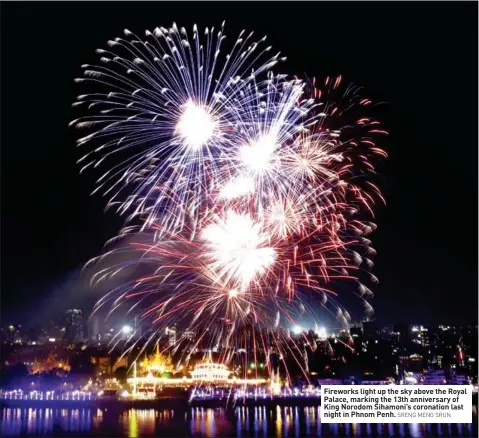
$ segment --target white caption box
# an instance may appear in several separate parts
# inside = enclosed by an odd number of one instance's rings
[[[321,422],[326,423],[472,423],[472,386],[466,385],[321,385]]]

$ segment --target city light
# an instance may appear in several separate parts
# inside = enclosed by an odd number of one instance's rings
[[[302,327],[298,325],[296,325],[292,328],[293,334],[298,335],[300,335],[303,331]]]
[[[91,391],[79,391],[79,390],[63,392],[53,391],[39,391],[35,390],[25,391],[21,389],[13,389],[15,390],[4,391],[0,390],[0,399],[7,400],[28,400],[41,401],[56,400],[79,401],[88,401],[97,399]]]
[[[325,327],[318,327],[320,328],[316,328],[315,332],[317,336],[321,339],[327,339],[327,333]]]
[[[122,329],[122,332],[125,334],[130,334],[132,331],[133,330],[131,326],[125,325],[124,325]]]

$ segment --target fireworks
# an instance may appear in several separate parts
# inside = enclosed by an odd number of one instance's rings
[[[112,311],[124,308],[130,313],[139,313],[148,327],[147,341],[156,341],[161,328],[175,324],[197,335],[195,346],[206,341],[210,347],[248,347],[254,353],[303,356],[302,348],[283,329],[297,326],[299,317],[316,321],[314,307],[328,308],[344,325],[351,318],[340,304],[335,289],[338,280],[345,280],[363,303],[367,312],[373,311],[367,300],[372,293],[361,281],[372,265],[370,242],[366,237],[376,227],[360,218],[363,211],[372,214],[376,200],[383,197],[368,176],[374,174],[374,158],[387,156],[374,142],[377,136],[385,133],[377,121],[361,113],[372,103],[352,87],[341,89],[341,78],[327,79],[322,87],[271,71],[282,58],[268,55],[270,47],[262,48],[266,38],[256,41],[242,32],[226,56],[222,53],[224,30],[206,29],[203,38],[195,26],[191,39],[185,29],[174,26],[146,32],[145,41],[125,30],[126,39],[110,41],[111,50],[99,50],[103,66],[86,66],[83,81],[91,82],[99,91],[79,96],[75,106],[87,106],[96,113],[71,123],[93,131],[78,141],[78,145],[95,144],[81,160],[83,168],[98,167],[116,155],[121,157],[98,179],[100,189],[110,196],[109,205],[117,205],[120,212],[130,212],[130,218],[140,225],[127,228],[122,237],[128,236],[127,261],[113,262],[94,276],[93,283],[110,279],[129,268],[131,277],[98,301],[97,309],[110,303]],[[101,257],[102,261],[126,249],[122,247]],[[226,349],[224,360],[230,360],[233,349]],[[187,340],[180,337],[177,347]]]
[[[215,122],[212,115],[208,113],[207,109],[190,101],[185,106],[184,112],[181,115],[177,127],[177,131],[181,137],[186,148],[190,148],[194,150],[198,150],[204,146],[215,134],[216,123]]]
[[[269,246],[268,235],[262,231],[261,224],[256,223],[246,215],[238,215],[232,211],[228,211],[225,220],[206,226],[202,233],[202,238],[206,242],[208,266],[218,279],[240,285],[242,289],[246,289],[250,283],[256,277],[263,275],[269,267],[273,265],[276,258],[275,249]]]
[[[89,83],[96,92],[79,96],[74,105],[86,107],[96,113],[73,121],[70,125],[94,131],[78,140],[79,147],[91,143],[93,149],[80,159],[82,170],[92,167],[112,166],[98,179],[98,189],[110,197],[109,205],[116,205],[121,213],[129,211],[134,215],[147,214],[150,221],[157,220],[159,212],[170,230],[180,231],[185,221],[198,219],[198,211],[211,194],[212,177],[217,185],[223,185],[222,177],[227,178],[236,157],[232,153],[241,135],[244,139],[252,131],[257,131],[259,113],[264,111],[265,117],[279,121],[288,116],[286,108],[295,106],[299,91],[297,86],[291,90],[290,83],[269,71],[280,59],[279,54],[269,56],[270,47],[264,46],[265,38],[254,42],[252,33],[246,36],[242,31],[228,54],[223,53],[223,26],[218,30],[206,29],[203,38],[195,26],[191,39],[184,28],[179,29],[175,24],[170,28],[156,28],[153,32],[147,31],[144,41],[126,29],[125,39],[119,38],[108,42],[109,50],[99,49],[102,65],[84,65],[84,77],[75,80],[81,83]],[[171,215],[165,215],[165,211],[172,211]]]

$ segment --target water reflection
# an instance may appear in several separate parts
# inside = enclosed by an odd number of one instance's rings
[[[127,432],[127,436],[136,438],[136,437],[152,435],[155,433],[156,422],[159,412],[153,409],[130,409],[130,410],[123,412],[120,420],[122,425],[122,429]],[[166,410],[160,412],[167,425],[169,419],[170,411]]]
[[[129,409],[120,412],[106,409],[73,409],[3,408],[0,412],[0,436],[52,435],[57,436],[116,436],[131,437],[156,436],[196,436],[208,438],[230,436],[263,438],[272,437],[398,437],[477,437],[477,407],[473,406],[473,424],[320,424],[320,407],[275,407],[257,406],[255,407],[237,407],[233,409],[217,408],[187,408],[183,410],[163,409]]]

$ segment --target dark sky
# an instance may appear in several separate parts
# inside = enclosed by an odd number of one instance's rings
[[[105,241],[116,234],[123,222],[104,210],[104,198],[88,195],[94,187],[94,173],[79,175],[76,161],[80,155],[74,143],[77,133],[66,126],[75,117],[70,104],[81,91],[72,79],[81,74],[80,64],[96,62],[95,48],[106,46],[106,40],[122,35],[124,27],[143,35],[144,29],[170,25],[173,20],[190,29],[195,22],[200,26],[226,24],[226,33],[232,38],[243,28],[255,30],[259,36],[266,34],[271,44],[288,56],[285,71],[319,77],[341,73],[346,81],[364,86],[373,101],[385,101],[380,118],[392,134],[384,145],[391,157],[380,169],[388,206],[378,210],[378,229],[372,238],[378,253],[375,272],[381,282],[374,287],[376,316],[382,322],[477,322],[477,161],[477,49],[477,3],[328,3],[200,3],[94,3],[6,3],[1,4],[1,183],[2,267],[1,274],[2,324],[24,319],[53,304],[63,310],[73,304],[88,307],[88,292],[78,279],[82,263],[99,253]]]

